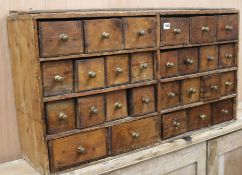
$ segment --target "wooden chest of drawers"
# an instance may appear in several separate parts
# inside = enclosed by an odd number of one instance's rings
[[[105,158],[154,144],[175,136],[182,137],[183,133],[189,132],[236,118],[237,78],[238,28],[238,11],[234,9],[172,10],[147,9],[139,10],[131,10],[103,11],[43,11],[13,12],[8,18],[8,28],[17,111],[23,157],[43,174],[49,174],[83,164],[87,165],[94,160],[105,161]]]

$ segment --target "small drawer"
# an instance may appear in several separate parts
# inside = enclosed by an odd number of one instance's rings
[[[117,154],[122,152],[126,152],[132,150],[145,146],[146,146],[159,141],[159,122],[158,117],[152,117],[144,119],[121,124],[120,125],[112,126],[112,154]]]
[[[166,52],[161,52],[160,57],[160,74],[161,78],[168,77],[170,77],[178,75],[178,51],[164,51]]]
[[[189,131],[190,131],[206,127],[211,125],[211,106],[210,104],[206,104],[206,105],[199,106],[187,109],[188,121],[188,127]]]
[[[73,65],[72,61],[59,61],[55,62],[46,62],[42,64],[43,84],[43,88],[44,96],[61,95],[59,94],[69,93],[73,92]]]
[[[122,91],[117,91],[111,92],[106,94],[106,117],[108,121],[117,119],[125,117],[128,115],[127,104],[127,97],[126,90],[120,90]]]
[[[220,41],[233,40],[237,40],[238,38],[238,15],[221,15],[219,16],[218,17],[218,23],[217,40]]]
[[[90,20],[86,20],[84,21],[85,41],[85,48],[87,53],[98,52],[110,51],[121,50],[123,49],[122,28],[122,23],[121,19],[114,18],[112,19],[104,19]]]
[[[163,46],[174,45],[184,45],[189,44],[189,26],[190,26],[189,22],[189,18],[161,18],[161,42]]]
[[[237,55],[235,51],[235,45],[233,44],[227,44],[223,45],[220,45],[219,48],[219,68],[226,68],[235,66]]]
[[[179,50],[179,74],[189,74],[198,72],[198,48],[185,48],[187,49],[183,49]]]
[[[140,48],[156,47],[156,18],[154,17],[129,17],[123,19],[124,29],[125,49]]]
[[[101,95],[95,95],[84,97],[79,97],[78,102],[78,112],[79,126],[80,128],[84,128],[97,125],[105,122],[105,104],[104,97],[101,93]]]
[[[111,86],[123,84],[129,83],[129,59],[128,55],[118,55],[114,56],[107,56],[106,59],[106,64],[107,86]]]
[[[235,72],[229,72],[221,74],[221,95],[223,96],[235,93],[236,83],[236,77]]]
[[[131,54],[131,83],[133,83],[143,81],[153,80],[154,76],[154,58],[153,60],[154,54],[151,52],[148,52],[144,53],[139,53]]]
[[[82,23],[81,21],[42,21],[38,22],[39,35],[40,53],[41,57],[46,57],[64,55],[74,54],[78,54],[83,53],[84,49],[84,47]]]
[[[216,45],[212,45],[214,46],[204,46],[199,48],[199,71],[202,72],[208,71],[215,70],[218,68],[218,46]]]
[[[69,100],[66,100],[54,102],[48,102],[45,107],[46,115],[47,129],[47,133],[50,134],[54,134],[67,131],[72,130],[76,128],[76,121],[75,108],[75,104],[73,99]]]
[[[141,115],[148,113],[154,112],[155,110],[155,103],[154,90],[154,86],[143,86],[145,87],[140,87],[131,89],[131,100],[130,109],[132,116],[136,116]]]
[[[165,139],[175,136],[179,135],[186,132],[187,130],[187,116],[184,110],[181,111],[173,112],[168,114],[162,115],[162,138]]]
[[[53,167],[52,171],[58,171],[71,166],[77,165],[83,162],[94,160],[105,157],[107,154],[107,130],[104,128],[100,129],[87,132],[81,133],[50,141],[49,140],[50,152],[50,156]]]
[[[231,120],[234,118],[234,110],[233,105],[234,99],[226,99],[228,100],[223,100],[212,104],[212,123],[215,124],[221,123],[226,121]]]
[[[159,98],[160,102],[160,109],[164,109],[174,107],[180,105],[180,81],[176,81],[174,82],[162,83],[160,86],[161,97]]]
[[[199,16],[197,17],[192,17],[191,20],[191,44],[209,43],[216,42],[217,19],[217,17],[215,16]]]
[[[220,97],[221,95],[221,90],[220,79],[220,75],[212,75],[208,76],[205,76],[201,78],[201,93],[202,91],[201,96],[202,97],[204,101],[215,99]]]
[[[189,79],[186,79],[182,81],[182,102],[183,104],[187,104],[200,101],[200,78],[193,78]]]
[[[76,70],[76,76],[75,74],[76,83],[75,88],[76,92],[81,91],[93,89],[101,88],[105,86],[105,82],[104,75],[105,77],[104,68],[104,58],[96,58],[94,59],[86,59],[80,60],[75,62]]]

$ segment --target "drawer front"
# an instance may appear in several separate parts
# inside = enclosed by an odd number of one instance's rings
[[[40,53],[41,57],[46,57],[64,55],[74,54],[78,54],[83,53],[84,49],[83,39],[82,22],[80,21],[42,21],[38,23],[39,33]]]
[[[125,117],[128,115],[127,108],[127,97],[126,90],[120,90],[122,91],[117,91],[111,92],[106,94],[106,107],[107,119],[108,121]]]
[[[104,97],[101,93],[101,95],[96,95],[84,97],[79,97],[78,102],[78,110],[79,126],[82,128],[84,128],[97,125],[105,122],[105,106]]]
[[[86,20],[84,21],[85,41],[86,51],[87,53],[96,52],[110,51],[121,50],[123,49],[122,28],[122,21],[119,19],[114,18],[112,19],[104,19],[90,20]]]
[[[179,135],[187,131],[187,116],[184,110],[181,111],[173,112],[168,114],[162,115],[162,138],[164,139]]]
[[[200,16],[198,17],[192,17],[191,20],[191,43],[194,44],[207,43],[216,42],[216,35],[217,25],[216,27],[217,21],[217,17],[213,16]]]
[[[140,48],[155,47],[156,45],[156,18],[154,17],[131,17],[127,18],[124,18],[123,21],[124,27],[125,49]]]
[[[201,106],[190,108],[187,110],[188,120],[188,127],[189,131],[190,131],[206,127],[211,125],[211,106],[210,104],[206,104]]]
[[[189,18],[161,18],[161,41],[162,45],[166,46],[169,45],[184,45],[189,44],[189,26],[190,26],[189,22]]]
[[[235,93],[236,81],[236,77],[235,72],[229,72],[221,74],[221,95],[223,96]]]
[[[175,81],[175,82],[162,83],[160,86],[161,97],[159,98],[160,102],[160,109],[164,109],[177,106],[180,105],[180,83],[179,81]]]
[[[93,89],[101,88],[105,86],[105,82],[104,77],[105,76],[104,69],[104,59],[102,58],[96,58],[94,59],[87,59],[78,61],[77,60],[75,65],[76,67],[76,92],[81,91]]]
[[[153,80],[154,76],[154,60],[153,58],[154,56],[152,52],[149,52],[145,53],[139,53],[131,54],[131,83],[133,83],[143,81]]]
[[[70,99],[72,100],[66,100],[54,102],[50,102],[46,104],[45,108],[46,112],[47,132],[49,134],[54,134],[71,130],[76,128],[76,124],[75,105],[74,100]]]
[[[101,129],[100,129],[87,132],[74,135],[54,140],[49,142],[50,148],[50,153],[51,161],[53,166],[53,170],[55,171],[70,167],[74,165],[77,165],[83,162],[105,157],[107,154],[107,132],[105,128]]]
[[[237,40],[238,38],[238,15],[221,15],[219,16],[218,17],[218,24],[217,39],[218,41],[233,40]]]
[[[161,78],[168,77],[170,77],[178,75],[178,51],[167,51],[165,52],[161,52],[160,57],[160,74]]]
[[[46,62],[42,64],[43,80],[43,86],[44,96],[61,95],[59,94],[70,93],[73,91],[73,65],[72,61],[59,61],[57,62]]]
[[[148,118],[122,124],[118,125],[112,127],[112,154],[117,154],[123,152],[129,151],[143,146],[146,146],[153,143],[158,142],[159,138],[159,123],[158,117],[150,117],[152,118]]]
[[[185,48],[187,49],[183,49],[179,50],[179,73],[181,74],[185,74],[196,73],[198,70],[198,48]]]
[[[234,118],[234,114],[233,103],[234,99],[228,99],[226,100],[220,101],[212,104],[212,108],[213,112],[212,119],[213,124],[216,124],[221,123],[226,121],[231,120]]]
[[[130,104],[131,109],[130,109],[133,116],[144,115],[142,114],[150,113],[155,111],[155,103],[154,90],[154,86],[143,86],[145,87],[140,87],[131,89],[131,106]]]
[[[106,59],[106,64],[107,86],[111,86],[123,84],[129,83],[129,59],[128,55],[118,55],[114,56],[107,56]]]
[[[220,76],[221,75],[212,75],[208,76],[205,76],[201,78],[202,80],[201,85],[202,97],[204,101],[214,99],[219,98],[221,93]]]
[[[212,45],[214,46],[204,46],[199,48],[199,68],[200,72],[215,70],[218,68],[218,46],[216,45]]]
[[[190,78],[192,79],[187,79],[182,81],[182,100],[183,104],[187,104],[200,101],[200,78]]]
[[[233,44],[226,44],[224,45],[220,45],[219,48],[219,68],[226,68],[235,66],[235,60],[237,56],[236,52],[235,51],[235,45]]]

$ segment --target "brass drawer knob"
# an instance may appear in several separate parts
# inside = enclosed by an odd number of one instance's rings
[[[146,97],[144,97],[143,99],[142,97],[142,102],[146,104],[149,104],[150,103],[150,99]]]
[[[212,56],[208,56],[207,59],[209,61],[214,61],[215,59],[216,58]]]
[[[198,117],[202,120],[206,120],[207,118],[208,117],[204,114],[202,114]]]
[[[82,147],[83,146],[79,146],[77,149],[77,151],[79,154],[83,154],[86,153],[86,148]]]
[[[122,104],[118,102],[117,101],[114,105],[115,109],[121,109],[122,108]]]
[[[148,64],[147,63],[143,63],[140,65],[140,69],[143,70],[148,68]]]
[[[171,68],[175,66],[176,65],[172,62],[167,62],[166,65],[167,68]]]
[[[225,30],[228,31],[233,31],[233,26],[227,25],[226,24]]]
[[[119,74],[123,73],[123,69],[118,67],[119,68],[116,68],[115,72],[117,73],[115,74]]]
[[[233,84],[233,82],[227,81],[225,83],[226,86],[232,86]]]
[[[139,35],[137,36],[144,36],[146,34],[145,30],[141,30],[140,31],[139,30],[137,34]]]
[[[194,63],[193,59],[189,58],[185,60],[185,64],[188,65],[192,65]]]
[[[64,34],[60,34],[59,37],[62,41],[67,41],[69,37],[67,36],[69,35],[62,33]]]
[[[91,106],[90,110],[90,114],[98,114],[98,108],[94,106]]]
[[[167,97],[174,98],[176,97],[176,93],[172,92],[169,92],[167,95],[169,96]]]
[[[217,91],[219,89],[218,85],[212,85],[210,86],[211,90]]]
[[[131,134],[134,139],[138,139],[140,137],[140,133],[136,132],[131,131],[133,132]]]
[[[61,75],[56,75],[54,78],[55,81],[58,82],[63,82],[64,81],[64,77],[60,76]]]
[[[233,54],[226,53],[225,55],[225,59],[226,58],[230,59],[233,58]]]
[[[226,109],[222,109],[221,112],[224,114],[228,114],[230,112]]]
[[[175,120],[174,122],[173,120],[173,126],[177,129],[181,124],[179,121]]]
[[[61,112],[58,116],[58,119],[61,121],[66,121],[68,117],[65,113]]]
[[[189,95],[197,94],[195,93],[197,92],[195,88],[189,88]]]
[[[88,71],[88,76],[91,78],[95,78],[96,76],[96,72],[92,71],[90,71],[89,73]]]
[[[103,32],[101,35],[102,38],[105,39],[109,39],[110,38],[110,34],[107,32]]]
[[[179,28],[175,28],[173,32],[176,34],[181,34],[181,29]]]
[[[206,26],[202,27],[202,32],[209,32],[210,28],[208,27],[204,27]]]

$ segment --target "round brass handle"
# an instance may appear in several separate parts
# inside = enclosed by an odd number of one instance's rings
[[[86,153],[86,148],[82,147],[83,146],[79,146],[77,149],[77,151],[79,154],[83,154]]]
[[[60,76],[61,75],[56,75],[54,78],[55,81],[58,82],[63,82],[64,81],[64,77]]]
[[[122,104],[118,102],[117,101],[114,105],[115,109],[121,109],[122,108]]]
[[[166,65],[167,68],[171,68],[175,66],[176,65],[172,62],[167,62]]]
[[[146,34],[145,30],[141,30],[140,31],[139,30],[137,34],[139,35],[137,36],[144,36]]]
[[[119,68],[116,68],[115,72],[117,73],[115,74],[119,74],[123,73],[123,69],[118,67]]]
[[[94,106],[91,106],[90,110],[90,114],[98,114],[98,108]]]
[[[226,24],[225,30],[228,31],[232,31],[233,30],[233,26],[227,25]]]
[[[225,57],[231,59],[229,58],[233,58],[233,54],[226,53],[225,56]]]
[[[103,32],[101,35],[102,38],[105,39],[109,39],[110,38],[110,34],[107,32]]]
[[[200,119],[205,120],[207,119],[207,116],[205,114],[201,114],[199,117]]]
[[[233,84],[233,82],[227,81],[225,83],[226,86],[232,86]]]
[[[143,63],[140,65],[140,69],[143,70],[148,68],[148,64],[147,63]]]
[[[210,28],[208,27],[204,27],[206,26],[202,27],[202,32],[209,32]]]
[[[197,92],[195,88],[189,88],[189,94],[192,95],[197,93],[195,92]]]
[[[216,58],[212,56],[208,56],[207,59],[209,61],[214,61],[215,59]]]
[[[212,85],[210,86],[211,90],[213,90],[217,91],[219,89],[218,85]]]
[[[166,95],[168,95],[168,97],[172,98],[176,97],[176,94],[174,92],[170,92]]]
[[[90,71],[89,73],[88,71],[88,76],[91,78],[95,78],[96,76],[96,72],[92,71]]]
[[[226,109],[222,109],[221,112],[225,114],[228,114],[230,112]]]
[[[64,34],[60,34],[59,37],[62,41],[67,41],[69,37],[67,36],[69,35],[62,33]]]
[[[173,120],[173,125],[176,129],[182,124],[180,122],[175,120],[174,122]]]
[[[190,65],[192,65],[194,63],[193,59],[189,58],[185,60],[185,64]]]
[[[181,29],[178,28],[174,29],[173,33],[174,32],[176,34],[181,34]]]
[[[132,132],[131,134],[134,139],[138,139],[140,137],[140,133],[136,132]]]
[[[65,113],[61,112],[58,116],[59,120],[62,121],[66,121],[68,117]]]
[[[142,102],[146,104],[149,104],[150,103],[150,99],[146,97],[144,97],[143,99],[142,97]]]

